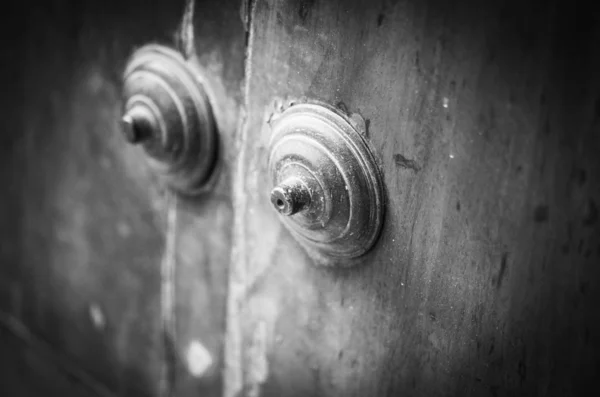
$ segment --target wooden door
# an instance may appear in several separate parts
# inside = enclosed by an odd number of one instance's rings
[[[598,371],[599,327],[596,317],[600,276],[600,160],[599,14],[582,2],[395,0],[314,0],[78,1],[31,1],[3,14],[3,37],[11,38],[3,53],[0,218],[0,395],[24,395],[30,388],[19,378],[25,370],[37,374],[30,393],[57,395],[144,396],[577,396],[591,390]],[[289,99],[321,101],[366,119],[367,139],[382,170],[387,208],[382,231],[374,247],[350,268],[318,265],[285,227],[270,203],[271,180],[267,166],[271,129],[266,121]],[[211,191],[194,198],[176,196],[156,180],[140,151],[124,143],[120,133],[122,73],[131,51],[150,42],[175,48],[206,76],[220,133],[218,176]]]

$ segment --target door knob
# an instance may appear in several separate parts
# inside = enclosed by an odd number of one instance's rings
[[[358,114],[349,117],[338,109],[319,104],[306,103],[293,105],[271,120],[272,133],[270,142],[269,169],[273,186],[270,197],[273,207],[280,215],[282,221],[300,243],[319,258],[320,263],[343,263],[343,260],[361,256],[373,246],[380,232],[384,214],[384,192],[381,172],[367,143],[363,137],[364,123]]]
[[[201,192],[209,180],[215,164],[217,148],[217,133],[210,102],[205,89],[200,71],[195,69],[177,52],[167,47],[156,45],[147,45],[134,52],[125,68],[123,90],[124,108],[122,120],[123,133],[127,142],[142,146],[151,165],[157,173],[161,175],[168,185],[180,193],[191,194]]]

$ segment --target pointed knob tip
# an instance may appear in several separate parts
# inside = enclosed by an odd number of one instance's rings
[[[304,183],[297,178],[291,178],[282,182],[271,191],[271,202],[276,210],[282,215],[289,216],[296,214],[306,208],[310,205],[310,193]]]
[[[154,135],[154,121],[152,116],[147,112],[141,111],[134,108],[128,112],[122,117],[121,122],[123,135],[126,141],[131,144],[138,144],[148,140]]]

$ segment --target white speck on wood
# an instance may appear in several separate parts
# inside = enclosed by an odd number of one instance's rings
[[[103,312],[99,305],[95,303],[91,303],[89,307],[89,315],[92,322],[92,323],[96,329],[102,330],[105,328],[106,324],[106,320]]]
[[[195,377],[199,377],[203,376],[206,371],[210,368],[213,363],[213,359],[211,355],[208,351],[203,344],[196,340],[195,340],[190,343],[188,348],[186,357],[188,369],[191,375]]]

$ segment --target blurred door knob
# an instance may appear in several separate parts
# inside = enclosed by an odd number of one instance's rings
[[[195,69],[177,52],[167,47],[156,45],[147,45],[134,52],[126,67],[124,75],[124,111],[122,119],[123,134],[128,143],[142,145],[152,166],[174,190],[184,194],[193,194],[201,192],[209,180],[215,165],[218,142],[216,128],[211,105],[202,82],[200,71]]]

